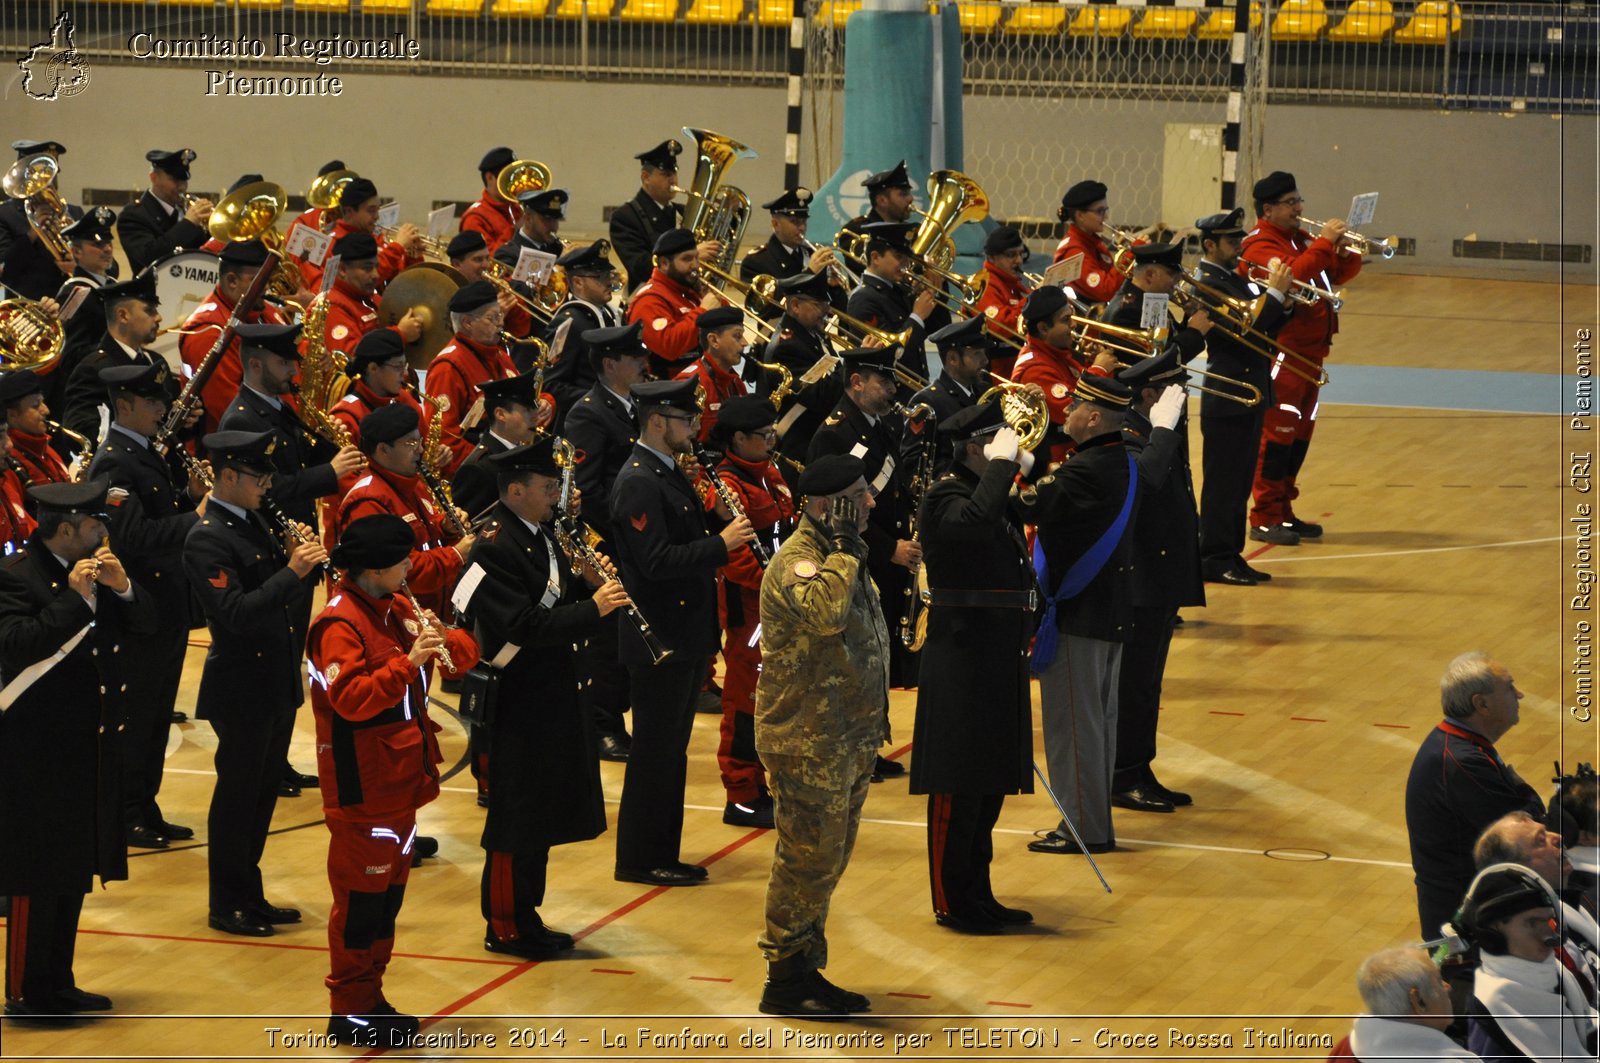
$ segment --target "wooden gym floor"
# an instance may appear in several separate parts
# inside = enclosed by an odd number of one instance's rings
[[[483,952],[478,899],[481,814],[465,772],[420,817],[442,852],[412,875],[386,991],[399,1008],[425,1016],[431,1057],[700,1058],[946,1058],[1325,1058],[1315,1038],[1338,1040],[1358,1006],[1352,972],[1369,951],[1418,939],[1401,797],[1413,751],[1438,717],[1436,676],[1455,653],[1481,647],[1505,661],[1526,693],[1522,724],[1500,743],[1505,756],[1543,792],[1554,761],[1596,760],[1595,725],[1563,724],[1562,681],[1568,654],[1562,553],[1566,453],[1557,416],[1340,405],[1340,366],[1363,365],[1552,375],[1572,366],[1557,353],[1580,325],[1594,326],[1595,290],[1534,283],[1398,276],[1372,267],[1351,288],[1299,509],[1328,526],[1323,542],[1253,552],[1275,582],[1254,588],[1211,587],[1209,608],[1187,610],[1168,665],[1158,770],[1165,784],[1193,793],[1195,805],[1170,816],[1117,812],[1122,851],[1099,858],[1114,893],[1103,892],[1085,860],[1027,853],[1024,842],[1057,819],[1043,793],[1009,799],[997,831],[993,880],[1001,900],[1033,910],[1035,926],[995,938],[966,937],[934,925],[927,894],[923,799],[908,796],[904,779],[872,786],[856,854],[832,905],[830,979],[872,996],[874,1011],[843,1024],[790,1023],[755,1013],[764,970],[757,948],[771,837],[721,824],[713,715],[695,720],[683,857],[710,867],[709,886],[664,891],[612,881],[612,836],[554,851],[545,919],[579,936],[579,949],[557,962],[519,963]],[[293,1041],[326,1025],[326,837],[315,793],[280,801],[264,864],[269,900],[303,909],[305,923],[262,941],[207,930],[204,832],[214,736],[204,723],[174,728],[162,803],[169,819],[199,828],[197,843],[134,857],[131,879],[87,898],[75,967],[80,985],[114,997],[118,1013],[55,1031],[4,1024],[4,1054],[20,1058],[307,1058],[353,1055]],[[914,694],[892,696],[896,756],[908,757]],[[303,770],[314,766],[309,707],[301,711],[292,760]],[[191,653],[179,706],[191,701],[203,653]],[[446,720],[447,765],[465,749],[460,727]],[[621,765],[601,768],[613,802],[621,785]],[[1494,409],[1494,388],[1465,407]]]

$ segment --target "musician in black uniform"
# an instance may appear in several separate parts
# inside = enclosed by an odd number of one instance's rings
[[[866,267],[862,274],[862,284],[851,293],[847,309],[849,316],[881,331],[895,333],[910,329],[909,338],[901,349],[901,366],[920,378],[926,376],[926,361],[922,352],[937,303],[931,291],[923,286],[913,298],[904,284],[913,256],[909,241],[918,226],[908,223],[876,223],[863,228],[868,237]]]
[[[910,793],[928,793],[929,870],[933,909],[939,924],[970,933],[993,934],[1005,926],[1032,922],[1031,913],[999,904],[991,887],[992,833],[1007,794],[1032,792],[1032,705],[1027,653],[1040,600],[1022,524],[1009,509],[1012,481],[1023,466],[1016,433],[1005,425],[998,401],[963,408],[937,427],[956,457],[923,498],[920,524],[931,601],[927,608],[927,634],[918,690],[913,740],[917,753],[911,770]]]
[[[1161,356],[1144,359],[1116,374],[1134,393],[1122,427],[1124,447],[1138,459],[1139,491],[1131,547],[1132,634],[1123,647],[1118,683],[1117,731],[1111,802],[1116,808],[1166,813],[1193,802],[1190,795],[1164,787],[1153,773],[1162,683],[1177,610],[1206,604],[1200,571],[1198,521],[1182,417],[1186,398],[1182,385],[1187,379],[1175,347],[1169,347]]]
[[[1200,400],[1200,424],[1203,441],[1203,479],[1200,510],[1200,553],[1205,580],[1244,586],[1271,580],[1270,573],[1250,567],[1243,558],[1249,506],[1265,411],[1274,407],[1271,342],[1255,335],[1247,341],[1270,352],[1265,357],[1228,333],[1238,330],[1231,326],[1207,334],[1208,371],[1254,386],[1262,393],[1261,401],[1253,407],[1204,392]],[[1196,271],[1199,283],[1259,307],[1249,327],[1274,337],[1293,307],[1285,299],[1292,275],[1285,266],[1265,288],[1239,276],[1236,270],[1243,235],[1243,208],[1198,219],[1203,254]],[[1216,298],[1199,291],[1196,295],[1202,303],[1217,304]],[[1225,384],[1214,383],[1219,390],[1245,394]]]
[[[603,796],[591,729],[580,704],[574,644],[630,599],[620,584],[588,568],[576,578],[551,529],[563,473],[555,461],[553,437],[544,436],[537,442],[494,456],[500,502],[471,556],[471,569],[483,572],[467,607],[487,660],[495,659],[509,642],[521,647],[501,669],[499,695],[490,726],[497,775],[482,838],[485,860],[481,888],[486,950],[534,959],[548,959],[573,946],[572,936],[546,928],[537,908],[544,902],[549,848],[595,838],[606,830]]]
[[[642,323],[588,331],[581,338],[597,381],[570,411],[563,433],[576,449],[575,482],[583,500],[585,522],[603,537],[600,549],[613,553],[615,540],[610,509],[611,490],[618,474],[631,458],[639,433],[631,387],[645,378],[649,350],[641,343]],[[581,667],[589,695],[589,705],[600,759],[627,761],[631,743],[624,717],[630,703],[628,672],[619,665],[618,618],[608,617],[592,634],[582,652]]]
[[[184,540],[200,516],[196,509],[207,489],[201,479],[189,475],[174,452],[163,458],[151,443],[168,412],[167,365],[160,361],[154,365],[117,367],[101,371],[115,418],[89,469],[90,476],[104,479],[125,494],[110,505],[112,533],[129,574],[152,596],[164,621],[156,633],[128,636],[125,668],[127,716],[122,765],[124,836],[129,846],[162,850],[170,841],[192,839],[193,829],[166,821],[157,801],[163,774],[167,736],[182,673],[189,630],[200,622],[181,565]]]
[[[691,454],[700,423],[693,379],[634,384],[631,394],[638,408],[639,440],[613,485],[610,502],[615,551],[626,587],[672,656],[655,665],[642,638],[631,625],[619,635],[621,661],[629,671],[634,715],[634,733],[618,813],[616,880],[663,886],[696,885],[708,878],[705,869],[679,861],[688,745],[698,695],[719,644],[715,574],[736,547],[755,538],[748,518],[731,519],[718,534],[709,529],[704,501],[677,464],[676,455]]]
[[[960,411],[973,405],[990,386],[989,367],[993,340],[985,329],[986,320],[982,315],[959,320],[941,329],[929,337],[939,351],[941,362],[941,374],[927,387],[913,395],[909,406],[925,403],[933,409],[940,425]],[[940,461],[951,457],[950,445],[952,437],[940,431],[937,454]]]
[[[258,512],[276,472],[275,451],[282,445],[275,431],[219,431],[204,438],[216,480],[204,514],[186,538],[182,562],[190,585],[199,596],[211,636],[196,700],[196,717],[210,721],[217,736],[215,787],[208,817],[209,927],[233,934],[262,937],[274,934],[273,926],[299,922],[299,911],[269,904],[264,895],[260,865],[298,708],[304,698],[302,661],[310,599],[327,553],[306,524],[298,527],[305,541],[289,550]]]
[[[748,254],[740,263],[739,276],[747,284],[760,275],[781,279],[804,273],[821,275],[827,280],[827,299],[836,309],[844,310],[848,299],[848,292],[830,267],[839,259],[832,248],[817,248],[808,243],[805,238],[813,192],[802,187],[786,191],[775,199],[762,205],[762,209],[770,212],[773,234],[765,245]],[[775,319],[781,311],[777,306],[766,304],[761,307],[759,316],[766,320]]]
[[[150,186],[138,200],[124,209],[115,226],[133,274],[137,274],[150,264],[177,251],[197,249],[209,239],[207,224],[213,204],[202,196],[185,205],[184,200],[190,178],[190,165],[197,155],[188,148],[174,151],[151,150],[145,156],[152,166],[149,176]]]
[[[844,231],[863,232],[868,225],[881,222],[902,223],[909,221],[915,201],[905,162],[903,158],[891,169],[872,174],[862,181],[870,200],[867,213],[849,221],[842,227]]]
[[[628,294],[648,280],[654,267],[654,248],[657,240],[665,233],[678,227],[684,208],[675,202],[673,189],[677,179],[677,157],[683,150],[678,140],[670,139],[634,157],[641,162],[640,190],[629,202],[613,210],[609,224],[610,241],[627,272],[627,290]]]
[[[0,284],[16,295],[36,300],[53,295],[74,268],[69,256],[58,261],[40,239],[27,218],[24,199],[7,197],[0,204]],[[49,154],[58,161],[67,150],[59,142],[18,140],[11,145],[20,160],[38,154]],[[74,221],[84,215],[81,207],[66,203],[67,215]],[[59,174],[50,187],[54,189],[59,181]]]
[[[836,351],[824,328],[832,309],[833,288],[823,274],[801,272],[780,279],[778,286],[783,302],[783,313],[774,324],[773,333],[761,360],[788,368],[795,383],[781,409],[777,427],[783,452],[804,457],[815,432],[844,395],[844,373]],[[776,460],[793,489],[798,478],[794,461]]]
[[[95,291],[104,308],[107,330],[100,339],[98,348],[84,358],[72,371],[66,382],[62,424],[93,441],[98,438],[101,421],[100,408],[108,403],[99,375],[101,369],[132,365],[153,365],[162,357],[144,347],[154,341],[162,324],[156,292],[156,276],[152,273],[124,282],[99,288]],[[175,398],[181,387],[176,380],[168,379],[170,398]]]
[[[70,301],[77,299],[77,308],[63,323],[64,334],[61,358],[45,381],[47,403],[64,409],[65,386],[72,369],[97,347],[106,334],[105,306],[94,293],[115,281],[118,271],[114,256],[112,227],[116,214],[108,208],[96,207],[62,231],[68,239],[74,262],[74,270],[55,294],[55,299],[65,312]]]
[[[484,430],[477,446],[460,465],[451,483],[455,504],[470,516],[475,516],[494,504],[497,498],[494,466],[485,459],[533,442],[538,430],[539,397],[536,390],[536,373],[525,373],[507,379],[482,382],[476,385],[484,404]]]
[[[1182,248],[1180,244],[1146,244],[1133,247],[1134,264],[1126,280],[1104,307],[1100,319],[1110,324],[1124,328],[1141,328],[1143,297],[1148,294],[1171,295],[1182,273]],[[1209,315],[1202,309],[1188,314],[1180,324],[1169,308],[1167,326],[1170,331],[1168,345],[1177,347],[1180,360],[1186,364],[1204,350],[1212,325]],[[1135,356],[1119,352],[1117,357],[1130,362]],[[1126,341],[1112,334],[1111,340],[1126,345]]]
[[[828,454],[850,454],[861,459],[876,503],[863,536],[868,549],[867,563],[891,631],[890,686],[909,687],[917,685],[916,658],[898,638],[898,620],[904,613],[914,567],[921,562],[921,546],[909,536],[910,521],[915,503],[909,488],[910,471],[903,468],[904,436],[909,433],[903,417],[893,411],[897,383],[892,368],[900,350],[896,348],[860,348],[843,352],[847,382],[845,395],[812,439],[806,462]],[[875,775],[900,775],[904,766],[880,757]]]
[[[127,879],[127,860],[120,829],[119,743],[123,710],[120,640],[126,632],[151,631],[162,621],[148,595],[134,584],[106,542],[106,481],[30,487],[41,524],[26,546],[0,561],[0,704],[7,709],[0,717],[0,893],[8,897],[5,1014],[20,1017],[45,1017],[111,1009],[108,997],[76,988],[72,967],[81,907],[96,874],[104,881]]]
[[[528,190],[517,197],[523,213],[514,236],[492,254],[495,260],[509,267],[515,267],[524,248],[559,257],[563,252],[563,244],[557,235],[569,197],[567,190],[557,189]]]
[[[582,335],[590,330],[617,327],[620,317],[610,303],[615,284],[620,282],[608,252],[609,242],[599,240],[581,248],[566,252],[556,261],[566,274],[568,298],[553,314],[545,337],[550,353],[545,375],[545,389],[556,399],[556,431],[561,430],[573,408],[596,383],[596,375]]]

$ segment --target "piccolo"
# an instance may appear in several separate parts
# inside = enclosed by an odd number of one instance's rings
[[[436,652],[436,656],[446,671],[454,673],[456,669],[447,645],[442,644],[447,633],[441,625],[427,619],[422,607],[410,590],[406,581],[402,579],[399,590],[410,606],[419,624],[425,624],[441,637],[441,645]]]

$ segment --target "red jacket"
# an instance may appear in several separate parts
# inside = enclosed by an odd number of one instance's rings
[[[675,364],[694,356],[699,344],[697,320],[703,309],[700,304],[702,294],[676,283],[657,268],[647,281],[631,297],[625,324],[643,321],[642,341],[652,354],[652,367],[663,377],[666,371],[678,368]]]
[[[425,432],[428,416],[415,396],[409,391],[404,391],[393,397],[380,397],[367,386],[362,379],[358,378],[352,381],[352,390],[334,405],[329,412],[332,418],[345,426],[353,445],[360,446],[359,421],[378,407],[398,402],[412,406],[418,413],[420,425]],[[365,470],[355,470],[340,479],[338,495],[342,498],[363,474]]]
[[[67,482],[70,478],[68,468],[59,455],[50,445],[50,437],[30,434],[14,428],[9,431],[10,446],[9,457],[21,465],[20,475],[26,477],[28,486]],[[85,457],[86,462],[92,454]]]
[[[185,333],[179,337],[180,356],[191,377],[197,371],[233,313],[233,305],[215,288],[206,301],[198,306],[182,324]],[[203,423],[205,434],[213,432],[242,384],[242,367],[239,357],[239,340],[235,335],[215,363],[215,368],[199,392],[205,412]],[[247,323],[287,324],[285,316],[272,304],[263,304],[243,319]]]
[[[717,365],[707,356],[702,356],[676,374],[677,379],[697,378],[705,393],[701,425],[698,438],[702,443],[708,439],[716,422],[718,409],[726,399],[749,394],[749,389],[741,377]]]
[[[1067,408],[1070,404],[1079,378],[1087,368],[1073,353],[1047,345],[1037,338],[1030,338],[1028,346],[1024,348],[1015,361],[1011,377],[1015,382],[1038,384],[1043,390],[1052,423],[1059,427],[1065,425]],[[1064,461],[1069,448],[1060,443],[1052,446],[1051,461]]]
[[[1081,301],[1107,303],[1125,281],[1125,275],[1115,268],[1111,249],[1098,234],[1089,234],[1069,224],[1065,237],[1058,245],[1051,263],[1061,262],[1079,252],[1084,254],[1082,269],[1079,277],[1069,285]]]
[[[400,272],[423,261],[422,256],[409,256],[403,246],[387,239],[374,231],[373,236],[378,245],[377,266],[379,281],[378,288],[379,292]],[[320,291],[324,271],[323,266],[301,263],[301,270],[306,279],[306,287],[313,292]],[[335,224],[331,234],[334,242],[354,230],[341,219]],[[333,256],[330,248],[329,257]]]
[[[502,202],[486,188],[478,200],[469,206],[460,219],[459,229],[463,232],[474,231],[482,235],[491,254],[513,237],[522,216],[522,209],[519,204]]]
[[[1238,271],[1247,277],[1251,263],[1266,268],[1276,259],[1287,260],[1296,279],[1330,290],[1344,284],[1360,272],[1362,256],[1338,250],[1329,240],[1319,236],[1314,239],[1298,228],[1288,229],[1259,218],[1256,227],[1242,241]],[[1337,315],[1325,300],[1319,300],[1313,305],[1293,303],[1294,310],[1277,334],[1278,345],[1320,362],[1330,350],[1332,337],[1338,330]]]
[[[984,264],[987,281],[983,292],[974,309],[974,313],[988,315],[989,309],[995,310],[990,320],[999,327],[990,329],[1003,340],[1009,340],[1008,332],[1025,337],[1026,333],[1020,315],[1031,289],[1023,279],[987,260]],[[1002,377],[1009,378],[1016,354],[991,356],[990,371]]]
[[[448,480],[475,447],[463,434],[462,420],[480,397],[477,385],[492,380],[506,379],[518,375],[515,366],[502,348],[478,345],[458,334],[435,357],[429,365],[424,382],[425,395],[443,397],[448,403],[443,412],[441,440],[451,453],[451,461],[439,471]]]
[[[336,280],[328,294],[324,333],[325,349],[331,353],[337,351],[349,356],[364,335],[378,327],[378,307],[381,301],[379,296],[364,296],[343,280]]]
[[[796,506],[790,490],[776,466],[772,462],[751,463],[729,453],[717,467],[718,477],[734,491],[751,523],[766,546],[770,555],[776,553],[775,539],[792,528],[796,513]],[[760,587],[764,572],[751,548],[747,545],[734,550],[720,573],[725,579],[744,589],[752,606],[758,604]],[[708,509],[712,507],[716,497],[714,491],[708,501]]]
[[[37,526],[24,504],[24,489],[20,476],[14,469],[7,467],[0,470],[0,535],[5,536],[0,542],[0,553],[9,554],[26,542]]]
[[[340,536],[351,523],[365,516],[384,513],[400,517],[411,527],[415,541],[407,583],[419,600],[441,616],[447,616],[445,605],[463,567],[463,558],[451,544],[458,538],[447,529],[444,517],[419,477],[401,475],[372,465],[341,500],[336,517],[330,523]]]
[[[326,817],[340,819],[370,819],[413,811],[438,796],[440,753],[435,735],[441,729],[429,718],[424,674],[407,657],[418,621],[402,597],[376,599],[346,580],[311,624],[308,640],[311,701],[315,720],[317,760]],[[459,675],[477,662],[478,649],[468,632],[453,628],[446,635],[446,646]]]

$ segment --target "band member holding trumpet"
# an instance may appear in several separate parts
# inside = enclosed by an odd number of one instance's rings
[[[203,514],[207,483],[186,471],[175,452],[164,458],[150,445],[168,412],[167,365],[161,361],[154,365],[117,367],[100,372],[114,413],[111,428],[89,467],[90,475],[122,490],[112,495],[111,523],[128,572],[153,596],[164,622],[155,633],[129,636],[129,653],[125,665],[127,720],[123,741],[123,832],[129,846],[161,850],[171,841],[193,838],[193,829],[166,821],[157,801],[162,780],[168,732],[183,670],[189,630],[202,622],[191,606],[192,596],[182,571],[182,550],[187,534]]]
[[[218,283],[206,300],[197,307],[183,323],[179,344],[180,356],[192,374],[198,370],[233,313],[235,305],[248,288],[255,274],[267,260],[268,252],[260,240],[228,242],[219,253]],[[238,357],[239,339],[235,335],[215,362],[215,367],[201,389],[201,400],[204,410],[202,425],[206,433],[215,430],[242,381],[242,365]],[[285,324],[287,320],[281,311],[271,303],[264,302],[241,319],[245,323]]]
[[[60,258],[29,221],[22,197],[7,197],[0,204],[0,283],[17,295],[36,300],[51,296],[72,273],[74,264],[69,253],[61,253]],[[12,143],[19,163],[41,154],[49,156],[56,165],[67,149],[58,142],[19,140]],[[65,225],[83,216],[83,208],[66,203],[67,218],[61,223]],[[54,193],[59,185],[59,168],[47,187]]]
[[[1086,179],[1073,184],[1063,195],[1058,217],[1066,224],[1066,231],[1055,251],[1052,262],[1061,262],[1080,252],[1083,256],[1081,273],[1070,285],[1079,300],[1103,304],[1114,295],[1123,282],[1124,276],[1115,263],[1114,255],[1101,234],[1108,230],[1107,186],[1099,181]]]
[[[746,255],[740,264],[739,277],[747,284],[761,275],[784,279],[804,272],[826,276],[828,301],[838,309],[844,309],[848,298],[848,291],[839,280],[835,265],[839,259],[834,249],[813,247],[805,239],[809,216],[809,206],[814,194],[804,187],[788,190],[773,200],[761,205],[761,209],[769,211],[773,232],[766,245]],[[768,319],[778,316],[775,307],[764,307],[761,316]]]
[[[697,317],[701,356],[677,374],[677,379],[694,379],[704,391],[699,438],[702,443],[711,438],[722,406],[729,398],[751,394],[768,395],[774,386],[767,371],[745,355],[745,310],[731,306],[719,306],[705,311]]]
[[[670,378],[687,366],[695,354],[699,337],[696,319],[705,311],[726,303],[717,292],[706,287],[698,277],[701,250],[690,230],[678,228],[665,233],[657,240],[654,251],[655,268],[647,282],[632,294],[625,323],[643,323],[642,340],[651,352],[651,369],[661,379]]]
[[[4,716],[4,741],[0,743],[0,892],[11,898],[6,934],[5,1015],[42,1018],[111,1009],[111,999],[76,987],[72,967],[82,905],[97,874],[103,882],[128,878],[126,851],[116,829],[121,793],[117,777],[124,701],[119,640],[127,633],[152,631],[161,621],[150,597],[132,581],[107,544],[106,480],[41,486],[29,489],[41,523],[27,545],[0,562],[0,709]]]
[[[216,782],[208,819],[209,927],[231,934],[262,937],[274,934],[274,926],[299,922],[298,910],[270,905],[264,895],[260,864],[282,778],[296,710],[304,699],[302,663],[312,590],[328,554],[306,524],[297,525],[297,543],[280,541],[257,514],[277,471],[275,451],[281,446],[277,433],[224,430],[204,438],[214,472],[214,484],[204,515],[190,531],[184,546],[184,566],[190,587],[199,595],[211,636],[196,700],[196,716],[210,721],[217,735]]]
[[[311,627],[307,646],[325,822],[329,831],[328,875],[333,897],[328,922],[330,1012],[328,1035],[349,1044],[387,1047],[418,1031],[416,1018],[397,1012],[384,996],[383,977],[392,954],[396,921],[411,868],[418,809],[438,796],[441,757],[428,709],[428,669],[435,659],[463,673],[477,661],[477,646],[465,630],[444,628],[430,611],[417,616],[403,591],[414,554],[412,532],[398,516],[377,513],[352,522],[329,558],[345,577]]]
[[[619,633],[620,658],[629,673],[635,728],[619,808],[615,878],[662,887],[697,885],[708,877],[705,869],[679,861],[688,746],[698,694],[718,647],[715,574],[737,548],[755,539],[749,518],[718,514],[728,523],[715,535],[709,528],[702,499],[676,462],[676,454],[692,454],[699,423],[699,409],[693,379],[637,383],[631,390],[640,425],[639,441],[613,485],[610,501],[614,545],[624,581],[672,656],[655,664],[643,638],[632,627]]]
[[[991,231],[984,243],[984,280],[982,293],[973,307],[973,312],[990,320],[998,336],[1022,335],[1025,329],[1021,319],[1022,309],[1032,288],[1023,276],[1023,267],[1032,255],[1018,230],[1008,225],[998,227]],[[996,346],[990,369],[999,376],[1009,379],[1016,356],[1010,348]]]
[[[334,246],[330,251],[330,255],[339,255],[338,242],[348,235],[358,233],[371,236],[376,244],[377,272],[376,291],[380,292],[400,271],[423,262],[423,240],[419,229],[412,223],[403,223],[396,227],[391,238],[378,231],[378,219],[381,203],[375,184],[366,177],[355,177],[344,185],[336,207],[338,219],[332,230]],[[321,290],[323,267],[303,262],[301,271],[306,274],[305,287],[312,291]]]
[[[684,148],[676,139],[669,139],[646,151],[633,156],[640,162],[640,189],[630,201],[612,212],[609,227],[610,241],[627,272],[627,291],[631,293],[650,278],[656,253],[655,245],[662,236],[679,225],[684,208],[674,201],[678,169],[677,158]]]
[[[483,654],[499,674],[499,696],[488,725],[497,771],[481,843],[486,851],[480,891],[486,950],[533,959],[549,959],[574,945],[572,936],[547,928],[537,908],[545,901],[549,848],[598,837],[607,827],[593,731],[580,702],[575,644],[631,599],[613,573],[579,565],[560,550],[552,521],[557,516],[563,471],[556,461],[554,437],[548,436],[493,457],[500,499],[472,555],[468,575],[474,587],[464,608],[481,637]]]
[[[564,427],[568,415],[597,382],[595,368],[589,356],[584,335],[591,330],[614,328],[620,323],[618,313],[610,304],[615,288],[621,281],[608,254],[609,245],[603,241],[597,241],[567,252],[556,261],[566,276],[568,297],[553,314],[545,338],[550,354],[544,378],[546,388],[556,400],[558,428]]]
[[[1261,390],[1263,402],[1249,406],[1206,391],[1200,398],[1200,423],[1203,440],[1203,480],[1200,503],[1200,550],[1205,580],[1236,585],[1249,585],[1270,580],[1270,574],[1249,566],[1243,558],[1251,488],[1259,455],[1264,413],[1273,405],[1274,371],[1271,341],[1291,310],[1285,298],[1292,278],[1286,262],[1274,267],[1264,288],[1236,273],[1242,230],[1243,207],[1197,220],[1203,252],[1196,272],[1198,301],[1220,308],[1220,296],[1257,308],[1247,325],[1262,336],[1239,336],[1233,327],[1216,328],[1207,334],[1207,370]]]
[[[144,157],[152,165],[149,174],[150,186],[138,200],[124,209],[117,221],[116,228],[133,274],[137,275],[152,263],[176,251],[197,249],[208,240],[207,224],[213,205],[209,199],[189,196],[190,165],[197,156],[193,150],[185,148],[173,151],[151,150]]]
[[[1303,538],[1321,538],[1322,525],[1296,518],[1292,504],[1298,496],[1296,480],[1307,453],[1315,425],[1319,386],[1297,374],[1280,372],[1274,377],[1275,403],[1265,414],[1260,457],[1254,486],[1250,539],[1294,546]],[[1343,243],[1348,228],[1342,219],[1329,220],[1314,239],[1302,230],[1303,201],[1292,174],[1276,170],[1256,183],[1252,192],[1258,224],[1241,242],[1239,270],[1245,274],[1271,267],[1276,260],[1287,261],[1296,280],[1329,292],[1354,278],[1362,268],[1362,258]],[[1320,367],[1330,353],[1333,336],[1338,330],[1338,315],[1326,297],[1299,306],[1277,335],[1284,350],[1293,350]]]
[[[476,233],[480,235],[490,255],[511,239],[521,218],[522,206],[504,199],[499,194],[497,180],[499,173],[514,162],[516,157],[510,148],[502,146],[492,149],[483,156],[478,165],[483,190],[479,199],[470,205],[461,216],[459,227],[461,234]]]
[[[349,232],[334,241],[329,254],[339,258],[338,272],[327,296],[327,309],[324,325],[324,347],[328,353],[341,352],[348,356],[364,336],[378,328],[380,273],[378,242],[370,232]],[[421,336],[423,325],[414,308],[400,318],[393,327],[407,343],[413,343]]]

